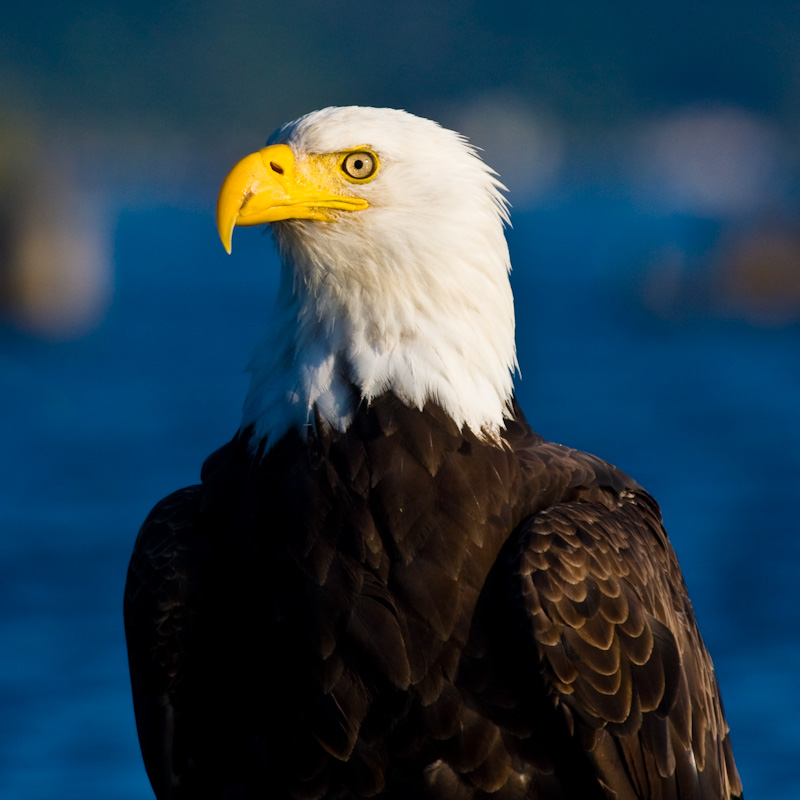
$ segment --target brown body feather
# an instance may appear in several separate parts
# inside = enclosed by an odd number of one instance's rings
[[[361,409],[345,434],[319,429],[305,441],[292,431],[262,457],[249,452],[247,431],[206,460],[202,484],[175,493],[158,504],[143,525],[131,562],[124,601],[137,723],[147,769],[158,798],[393,798],[397,800],[557,798],[727,798],[741,795],[712,665],[697,630],[681,574],[653,500],[630,478],[596,458],[546,442],[532,432],[519,411],[507,427],[504,446],[487,443],[457,427],[436,405],[414,411],[387,394]]]

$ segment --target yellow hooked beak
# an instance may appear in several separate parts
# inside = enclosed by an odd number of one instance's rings
[[[361,198],[341,194],[341,184],[338,180],[335,155],[314,155],[298,160],[289,146],[279,144],[266,147],[257,152],[247,156],[235,165],[223,182],[217,203],[217,223],[219,235],[226,250],[230,255],[233,229],[236,225],[247,226],[289,219],[309,219],[332,221],[337,217],[332,211],[355,211],[367,208],[369,204]]]

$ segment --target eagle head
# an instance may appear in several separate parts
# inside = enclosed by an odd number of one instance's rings
[[[509,221],[501,183],[462,135],[400,110],[337,106],[312,113],[279,127],[264,148],[242,159],[229,173],[220,191],[217,218],[219,233],[229,253],[234,226],[269,224],[281,258],[283,272],[276,307],[265,339],[256,348],[250,366],[252,380],[244,412],[243,427],[252,426],[254,444],[273,443],[291,427],[307,431],[317,419],[338,430],[347,429],[359,404],[389,391],[413,408],[436,402],[459,424],[486,438],[499,439],[510,404],[515,357],[513,300],[508,279],[510,263],[503,227]]]

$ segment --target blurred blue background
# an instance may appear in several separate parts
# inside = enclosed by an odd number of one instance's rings
[[[226,257],[215,233],[213,211],[218,184],[234,160],[259,147],[278,124],[326,104],[399,106],[467,133],[509,186],[513,209],[512,249],[521,371],[517,392],[532,424],[549,438],[599,454],[633,475],[659,499],[718,672],[747,797],[798,798],[800,627],[792,588],[800,579],[797,497],[800,470],[800,198],[798,194],[798,132],[800,128],[800,5],[795,2],[620,3],[427,2],[260,4],[240,2],[41,2],[0,11],[0,719],[0,798],[144,799],[151,795],[137,748],[120,611],[124,576],[136,531],[150,507],[169,491],[196,481],[202,459],[234,433],[247,382],[242,370],[270,312],[277,267],[269,240],[253,229],[236,231],[233,257]]]

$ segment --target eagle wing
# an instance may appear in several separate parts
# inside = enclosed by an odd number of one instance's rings
[[[505,560],[505,569],[512,569],[511,602],[526,640],[546,687],[573,740],[580,742],[609,796],[623,800],[630,798],[740,798],[742,790],[736,769],[712,663],[699,634],[677,559],[668,541],[656,503],[645,492],[625,491],[613,498],[597,491],[591,499],[558,504],[525,520]]]
[[[141,528],[129,567],[124,599],[124,615],[136,721],[145,765],[156,795],[160,798],[171,798],[175,784],[177,766],[175,732],[184,680],[185,654],[192,646],[195,580],[201,549],[193,534],[199,514],[202,486],[192,486],[173,493],[156,505]]]

